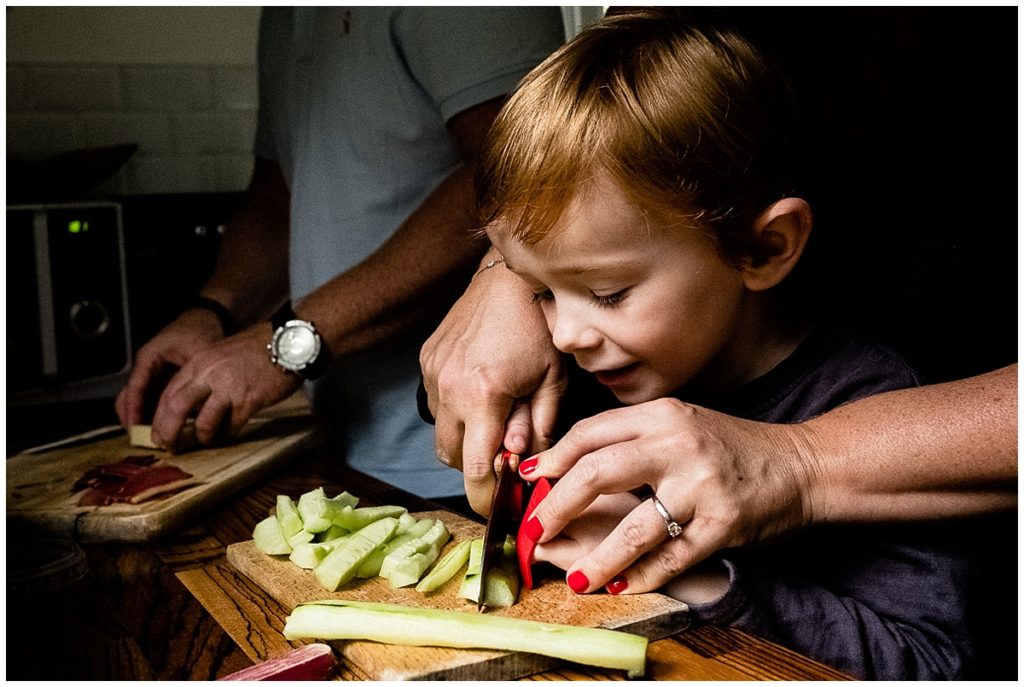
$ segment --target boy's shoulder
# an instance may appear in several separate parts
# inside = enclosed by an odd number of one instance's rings
[[[768,422],[799,422],[821,414],[845,403],[887,391],[917,386],[922,383],[921,377],[905,358],[889,346],[841,325],[828,323],[817,325],[795,351],[785,360],[764,376],[723,397],[719,410],[750,419]]]

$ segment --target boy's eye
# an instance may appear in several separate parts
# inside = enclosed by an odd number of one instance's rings
[[[553,293],[549,290],[545,290],[540,292],[535,292],[532,297],[532,303],[538,303],[542,301],[550,301],[554,300]]]
[[[594,294],[593,296],[596,303],[602,307],[611,307],[616,305],[624,299],[628,290],[624,288],[624,290],[611,294],[600,296]]]

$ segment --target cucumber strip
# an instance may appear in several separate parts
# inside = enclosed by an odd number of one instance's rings
[[[398,519],[391,517],[387,517],[375,521],[356,532],[343,544],[330,553],[313,571],[318,581],[325,589],[332,591],[354,577],[360,566],[375,548],[392,537],[397,529]]]
[[[332,551],[346,541],[347,537],[340,537],[324,542],[312,542],[298,545],[294,547],[289,557],[290,561],[299,567],[306,569],[313,569]]]
[[[272,515],[257,523],[253,532],[254,542],[258,549],[269,555],[283,555],[291,553],[291,547],[282,532],[276,515]]]
[[[403,514],[407,512],[407,508],[391,505],[356,508],[347,506],[332,516],[332,522],[353,532],[385,517],[398,518]]]
[[[451,536],[442,520],[434,520],[429,530],[421,536],[405,543],[389,552],[385,557],[380,570],[380,576],[390,579],[391,572],[398,563],[403,559],[414,554],[427,552],[431,547],[436,545],[438,549],[446,543]]]
[[[490,607],[512,607],[516,602],[519,589],[519,580],[518,571],[506,561],[502,561],[501,565],[492,568],[487,575],[484,593],[484,605]]]
[[[303,529],[303,525],[301,517],[298,512],[295,502],[288,495],[278,495],[276,502],[276,515],[280,524],[282,532],[286,538],[292,537]]]
[[[472,540],[464,540],[451,549],[417,585],[416,590],[422,593],[427,593],[435,591],[457,574],[468,561]]]
[[[471,544],[466,574],[457,594],[459,597],[467,599],[474,602],[479,602],[482,585],[481,574],[482,570],[483,538],[471,539]]]
[[[515,603],[519,590],[519,576],[515,568],[515,550],[514,545],[508,536],[504,543],[499,561],[488,573],[486,581],[482,578],[483,539],[476,539],[472,542],[466,575],[457,593],[459,597],[478,603],[483,592],[483,604],[492,607],[509,607]]]
[[[309,638],[332,640],[358,639],[405,645],[523,651],[600,667],[625,670],[629,677],[643,677],[645,670],[647,638],[629,633],[604,629],[563,625],[510,618],[495,615],[409,607],[391,604],[330,600],[302,604],[293,610],[284,627],[284,636],[289,640]]]
[[[349,530],[338,525],[332,524],[329,528],[319,533],[317,533],[314,539],[319,542],[325,542],[333,540],[337,538],[345,536],[349,534]]]
[[[397,533],[401,534],[405,533],[416,524],[421,521],[410,513],[406,512],[400,515],[398,519],[399,523]]]
[[[389,553],[407,542],[414,540],[426,533],[432,526],[433,520],[426,518],[418,521],[402,533],[401,526],[401,518],[399,518],[399,527],[394,538],[377,547],[360,567],[357,576],[361,578],[373,577],[379,574],[384,560]]]
[[[341,511],[347,506],[354,508],[358,502],[358,498],[344,491],[333,498],[327,498],[322,486],[301,495],[297,504],[297,510],[302,520],[303,528],[310,532],[317,533],[327,530],[332,524],[332,516]]]
[[[466,576],[468,577],[478,575],[482,572],[483,552],[483,538],[476,538],[471,541],[471,545]]]
[[[402,559],[394,566],[388,579],[391,588],[398,588],[416,584],[430,565],[437,559],[440,549],[438,545],[433,545],[425,552],[413,554]]]
[[[288,538],[288,543],[293,549],[297,546],[312,542],[315,536],[312,532],[302,529],[295,534]]]

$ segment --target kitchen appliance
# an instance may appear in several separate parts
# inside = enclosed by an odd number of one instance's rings
[[[85,202],[81,203],[7,206],[7,400],[10,405],[33,404],[93,398],[116,393],[131,362],[131,353],[122,215],[119,202]]]

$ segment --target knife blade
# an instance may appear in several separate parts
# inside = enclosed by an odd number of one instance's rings
[[[492,496],[492,500],[485,531],[481,569],[481,583],[478,601],[478,611],[484,611],[487,575],[500,555],[507,535],[516,532],[515,523],[522,514],[522,481],[510,464],[513,454],[503,448],[497,460],[497,478]]]

